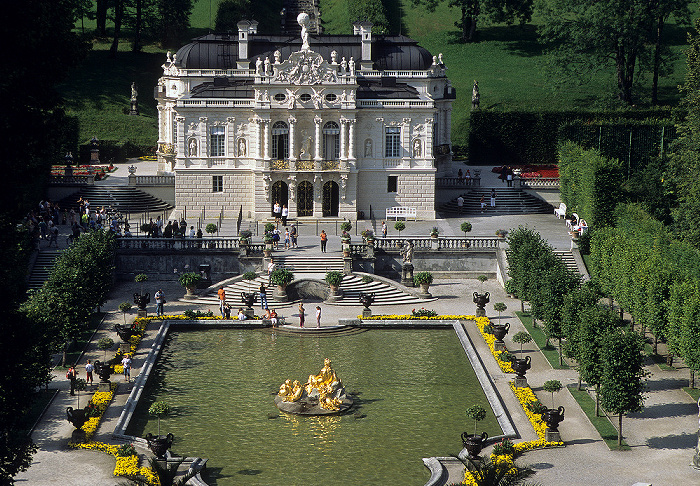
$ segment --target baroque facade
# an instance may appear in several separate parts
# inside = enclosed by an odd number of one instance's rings
[[[240,21],[238,36],[211,34],[195,39],[172,56],[169,52],[155,94],[158,103],[159,123],[158,157],[160,173],[176,174],[176,211],[199,215],[200,210],[235,218],[241,210],[244,219],[268,218],[275,203],[288,206],[290,217],[338,217],[354,220],[361,214],[383,218],[385,208],[399,206],[416,207],[419,219],[435,218],[435,177],[448,170],[451,159],[451,107],[456,95],[448,80],[441,56],[434,56],[405,36],[373,36],[370,22],[356,23],[353,36],[309,35],[301,13],[302,37],[258,35],[256,21]]]

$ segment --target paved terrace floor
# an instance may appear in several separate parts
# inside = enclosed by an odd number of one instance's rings
[[[538,471],[531,481],[544,485],[632,485],[636,483],[662,485],[700,485],[700,472],[690,466],[697,440],[697,405],[679,388],[687,383],[688,369],[681,364],[675,371],[662,371],[655,365],[649,365],[650,377],[645,409],[624,419],[623,431],[631,451],[619,452],[610,451],[567,391],[563,389],[555,398],[557,406],[564,405],[566,420],[559,426],[566,448],[532,451],[527,453],[518,461]],[[38,424],[32,436],[40,448],[29,470],[17,476],[18,484],[43,485],[115,485],[121,480],[112,476],[115,460],[109,455],[94,452],[67,449],[73,428],[65,419],[65,407],[75,405],[76,397],[70,397],[64,371],[57,371],[50,387],[58,390],[58,394]],[[522,224],[535,229],[556,248],[569,248],[569,238],[563,222],[552,215],[489,217],[488,212],[483,216],[468,219],[475,225],[471,235],[492,236],[497,228],[510,228]],[[481,284],[475,280],[436,279],[429,290],[440,299],[427,306],[442,314],[473,314],[476,309],[470,298],[474,290],[481,290]],[[501,372],[473,328],[470,334],[508,409],[523,440],[532,440],[536,436],[524,413],[508,388],[508,382],[512,377]],[[113,289],[103,309],[107,315],[77,365],[82,375],[86,359],[102,359],[102,352],[96,348],[97,339],[108,336],[118,341],[111,327],[123,320],[117,306],[136,290],[133,283],[119,283]],[[531,342],[524,350],[533,356],[532,368],[527,374],[530,385],[545,404],[551,401],[550,395],[540,388],[545,381],[558,378],[565,385],[577,382],[576,370],[553,370]],[[110,442],[111,433],[131,387],[118,376],[113,379],[120,383],[119,389],[95,437],[99,441]],[[511,323],[511,335],[524,328],[511,312],[520,308],[520,302],[507,297],[495,280],[490,280],[482,287],[491,293],[491,302],[487,309],[494,319],[493,302],[504,302],[509,307],[501,319]],[[462,220],[456,218],[428,222],[408,223],[403,235],[426,235],[429,228],[437,224],[445,235],[460,235],[459,226]],[[180,312],[193,306],[175,300],[184,293],[175,282],[149,282],[151,294],[161,286],[167,295],[166,312]],[[322,324],[330,325],[339,319],[357,316],[362,307],[340,307],[324,306]],[[154,325],[148,331],[134,360],[133,379],[138,373],[156,330]],[[454,437],[445,437],[445,455],[456,454],[461,447],[458,430]],[[316,235],[301,236],[300,242],[304,252],[316,252],[318,247]],[[376,309],[384,313],[410,313],[412,306],[397,306],[390,309]],[[196,455],[197,451],[174,451],[181,454]],[[513,351],[519,349],[506,338],[506,342]],[[329,249],[338,247],[331,238]],[[291,324],[299,322],[292,316]]]

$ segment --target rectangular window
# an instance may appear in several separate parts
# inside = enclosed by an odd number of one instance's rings
[[[224,147],[225,149],[225,128],[222,126],[214,126],[211,130],[211,138],[210,142],[211,150],[211,157],[223,157],[225,154]]]
[[[217,176],[213,176],[213,188],[212,192],[216,193],[217,192],[223,192],[223,176],[219,175]]]
[[[386,141],[385,146],[385,157],[390,158],[397,158],[401,156],[400,153],[401,144],[400,143],[400,137],[401,127],[386,127],[385,132],[385,137]]]
[[[390,193],[395,193],[397,192],[398,180],[398,176],[388,176],[388,181],[387,192]]]

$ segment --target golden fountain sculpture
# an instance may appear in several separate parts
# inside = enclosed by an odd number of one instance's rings
[[[275,398],[275,403],[280,410],[291,413],[306,415],[322,415],[343,412],[352,406],[353,400],[346,395],[344,387],[342,383],[331,366],[331,359],[325,358],[323,367],[317,375],[309,375],[307,382],[303,385],[297,380],[293,381],[288,379],[280,387],[279,392]]]

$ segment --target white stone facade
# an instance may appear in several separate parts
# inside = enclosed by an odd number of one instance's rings
[[[236,217],[241,209],[244,219],[267,219],[275,202],[288,205],[291,217],[336,217],[354,220],[360,211],[369,216],[370,206],[376,218],[382,219],[386,208],[396,206],[416,207],[420,219],[435,219],[435,179],[450,162],[450,121],[454,91],[446,77],[444,65],[421,48],[404,37],[382,38],[380,42],[405,46],[411,61],[382,57],[381,47],[373,54],[371,24],[356,25],[357,42],[350,36],[323,36],[302,50],[271,36],[257,36],[256,22],[241,21],[237,43],[221,36],[208,35],[184,47],[172,58],[169,53],[156,93],[159,117],[158,160],[161,173],[176,173],[176,212],[191,214],[205,213]],[[220,54],[224,47],[237,54],[223,62]],[[392,63],[417,69],[378,69]],[[268,55],[255,56],[255,49]],[[325,57],[313,48],[327,51]]]

